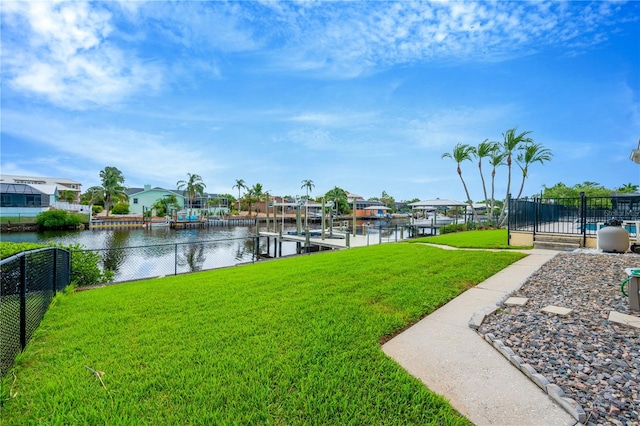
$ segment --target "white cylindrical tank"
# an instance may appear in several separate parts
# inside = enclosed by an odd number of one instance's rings
[[[600,228],[597,233],[598,247],[605,252],[616,253],[624,253],[628,251],[630,242],[629,233],[622,226],[605,226]]]

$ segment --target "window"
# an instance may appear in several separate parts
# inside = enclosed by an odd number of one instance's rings
[[[133,204],[138,204],[138,198],[133,198]]]

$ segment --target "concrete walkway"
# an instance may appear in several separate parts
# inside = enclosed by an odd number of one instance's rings
[[[468,325],[473,314],[493,306],[522,285],[526,278],[558,253],[554,251],[533,249],[528,251],[529,255],[461,295],[383,345],[384,352],[395,360],[411,374],[419,379],[431,390],[446,397],[454,407],[476,425],[576,425],[576,420],[557,404],[544,392],[472,329]]]

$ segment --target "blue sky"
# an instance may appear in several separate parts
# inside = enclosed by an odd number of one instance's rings
[[[515,126],[554,153],[552,162],[532,165],[523,194],[530,195],[559,182],[571,185],[590,180],[611,188],[640,181],[640,167],[628,159],[640,136],[640,2],[318,2],[247,1],[243,2],[2,2],[1,173],[61,177],[79,180],[85,189],[99,183],[99,171],[113,165],[123,172],[128,187],[150,185],[171,188],[189,172],[201,175],[209,192],[238,194],[232,187],[238,178],[279,195],[305,194],[300,181],[311,178],[315,185],[311,195],[319,195],[336,186],[366,197],[379,197],[383,190],[397,200],[443,198],[466,200],[453,160],[440,158],[458,143],[476,145],[486,139],[501,141],[503,132]],[[483,199],[477,164],[468,161],[461,167],[473,200]],[[499,168],[496,175],[496,199],[505,197],[507,168]],[[516,167],[511,191],[517,194],[521,173]]]

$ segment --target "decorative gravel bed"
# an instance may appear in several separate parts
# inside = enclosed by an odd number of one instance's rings
[[[561,388],[567,397],[576,401],[586,411],[586,424],[640,425],[640,329],[608,322],[609,312],[613,310],[640,318],[640,314],[630,312],[628,298],[621,293],[620,284],[626,277],[625,268],[640,267],[640,254],[602,254],[589,249],[567,253],[560,253],[529,278],[520,289],[510,296],[530,298],[525,306],[504,306],[485,318],[478,331],[482,335],[491,333],[547,379]],[[565,317],[540,312],[541,308],[549,305],[570,308],[574,311]]]

